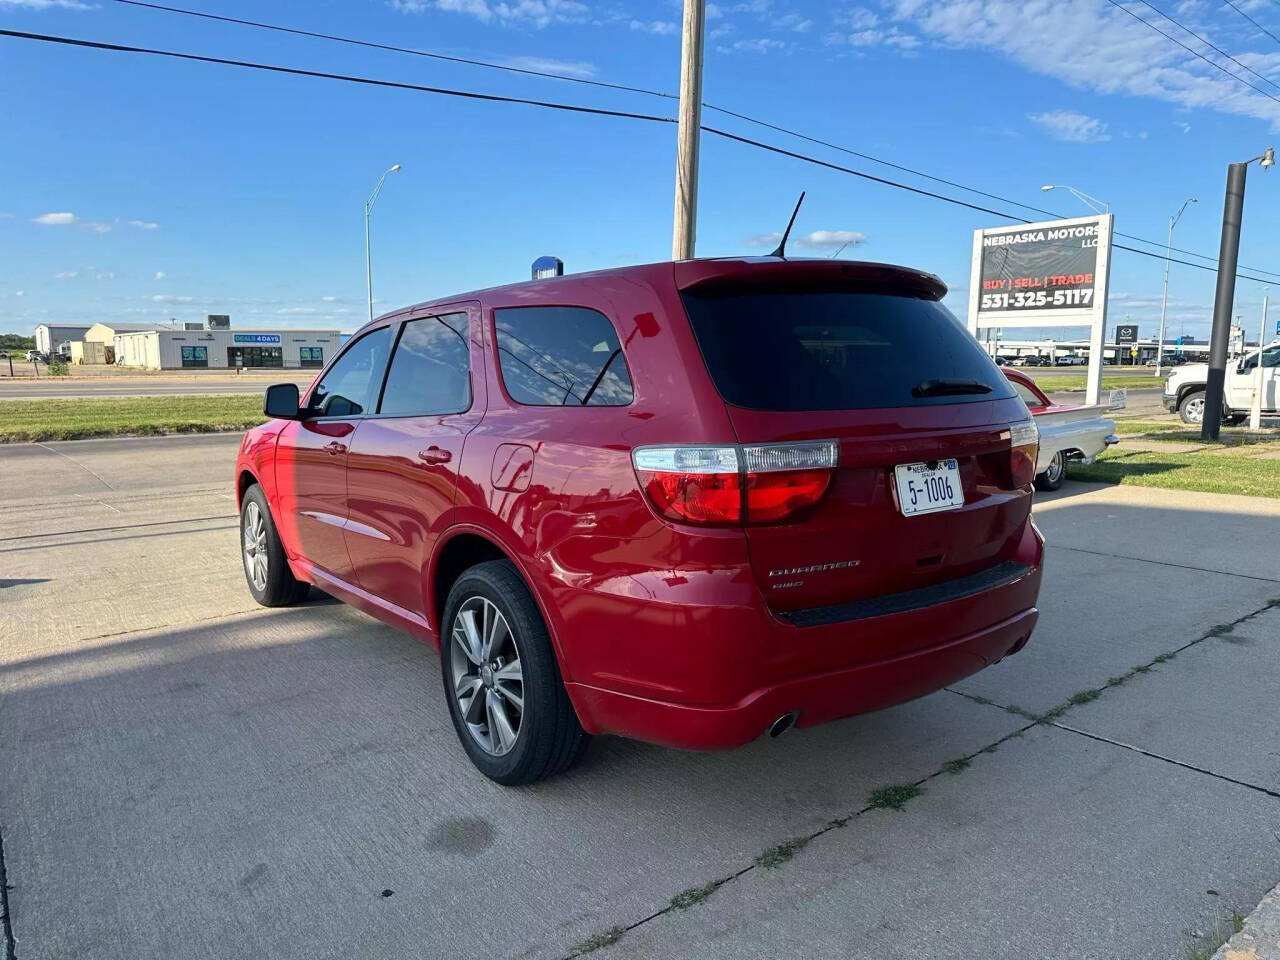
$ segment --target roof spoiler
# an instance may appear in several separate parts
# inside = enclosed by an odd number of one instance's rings
[[[878,292],[940,300],[947,292],[947,286],[936,276],[919,270],[888,264],[820,259],[804,260],[779,260],[771,258],[745,258],[680,261],[673,263],[675,284],[679,290],[729,288],[739,289],[792,288],[799,286],[838,287],[869,292]]]

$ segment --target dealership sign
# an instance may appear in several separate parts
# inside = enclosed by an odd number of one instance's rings
[[[238,333],[233,335],[233,343],[279,344],[282,340],[279,334],[242,334]]]
[[[1117,325],[1115,332],[1115,343],[1119,345],[1135,345],[1138,340],[1138,325]]]
[[[1085,326],[1090,327],[1090,356],[1087,391],[1088,403],[1100,402],[1101,372],[1113,217],[1109,214],[986,229],[974,230],[967,328],[976,336],[981,328]]]

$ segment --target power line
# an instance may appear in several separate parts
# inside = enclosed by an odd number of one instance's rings
[[[0,36],[93,49],[160,56],[173,59],[239,67],[281,74],[327,79],[373,86],[409,90],[482,101],[527,105],[570,112],[675,124],[673,118],[627,111],[613,110],[559,102],[491,94],[452,88],[446,88],[255,62],[74,38],[0,29]]]
[[[1139,16],[1118,0],[1106,0],[1111,4],[1131,17],[1177,45],[1189,53],[1213,67],[1232,79],[1241,83],[1263,96],[1280,104],[1280,98],[1255,85],[1244,78],[1232,73],[1216,62],[1210,59],[1181,41],[1167,33],[1151,22]],[[1183,26],[1175,20],[1174,21],[1179,27]]]
[[[571,82],[585,85],[676,100],[675,95],[646,88],[547,71],[405,47],[240,18],[139,0],[113,0],[121,4],[289,34],[316,39],[320,39],[373,49],[422,57],[442,61],[505,71],[513,73]]]
[[[59,36],[0,29],[0,36],[90,49],[158,56],[187,61],[239,67],[272,73],[333,80],[372,86],[415,91],[480,101],[526,105],[575,113],[671,124],[674,118],[541,100],[482,93],[277,65]],[[716,136],[821,167],[958,206],[1021,223],[1031,222],[1025,218],[885,178],[716,128],[704,125],[701,130]],[[1165,260],[1163,255],[1113,243],[1114,248],[1159,260]],[[1172,258],[1171,262],[1215,273],[1215,267]],[[1268,283],[1263,278],[1237,273],[1236,278]]]
[[[1162,11],[1147,0],[1138,0],[1143,4],[1165,19],[1172,23],[1210,48],[1220,55],[1225,57],[1260,80],[1280,90],[1280,84],[1254,70],[1227,52],[1216,46],[1209,40],[1193,31],[1177,20]]]
[[[468,58],[291,27],[140,0],[113,0],[120,4],[346,44],[548,79],[552,79],[673,100],[677,99],[674,94],[637,86],[584,78],[562,73],[524,68],[473,58]],[[1060,220],[1061,214],[989,192],[868,154],[730,109],[704,102],[705,108],[743,121],[940,184]],[[1165,243],[1115,231],[1117,236],[1155,247],[1166,247]],[[1167,247],[1171,251],[1217,263],[1215,257],[1176,247]],[[1241,264],[1242,268],[1264,273],[1274,272]],[[1177,22],[1152,6],[1153,10],[1180,26]],[[1217,50],[1205,39],[1191,34]]]
[[[1249,15],[1231,0],[1224,0],[1224,2],[1234,10],[1242,17],[1263,33],[1278,43],[1280,43],[1280,37],[1270,31]]]

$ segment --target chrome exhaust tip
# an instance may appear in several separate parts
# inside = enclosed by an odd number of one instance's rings
[[[768,731],[770,738],[776,738],[792,728],[798,717],[798,711],[791,711],[777,718],[770,726]]]

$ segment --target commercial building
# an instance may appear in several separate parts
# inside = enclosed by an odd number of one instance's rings
[[[340,347],[342,340],[338,330],[256,329],[206,329],[202,330],[152,329],[127,331],[117,328],[114,333],[115,364],[150,369],[208,368],[213,369],[248,368],[320,368]]]
[[[90,329],[90,325],[62,325],[40,324],[35,327],[35,337],[36,349],[48,355],[55,353],[62,343],[83,339],[84,334]]]
[[[72,364],[96,365],[115,364],[116,342],[117,335],[129,332],[141,332],[156,329],[154,324],[124,324],[99,322],[92,325],[83,335],[82,339],[72,341],[70,347]]]

